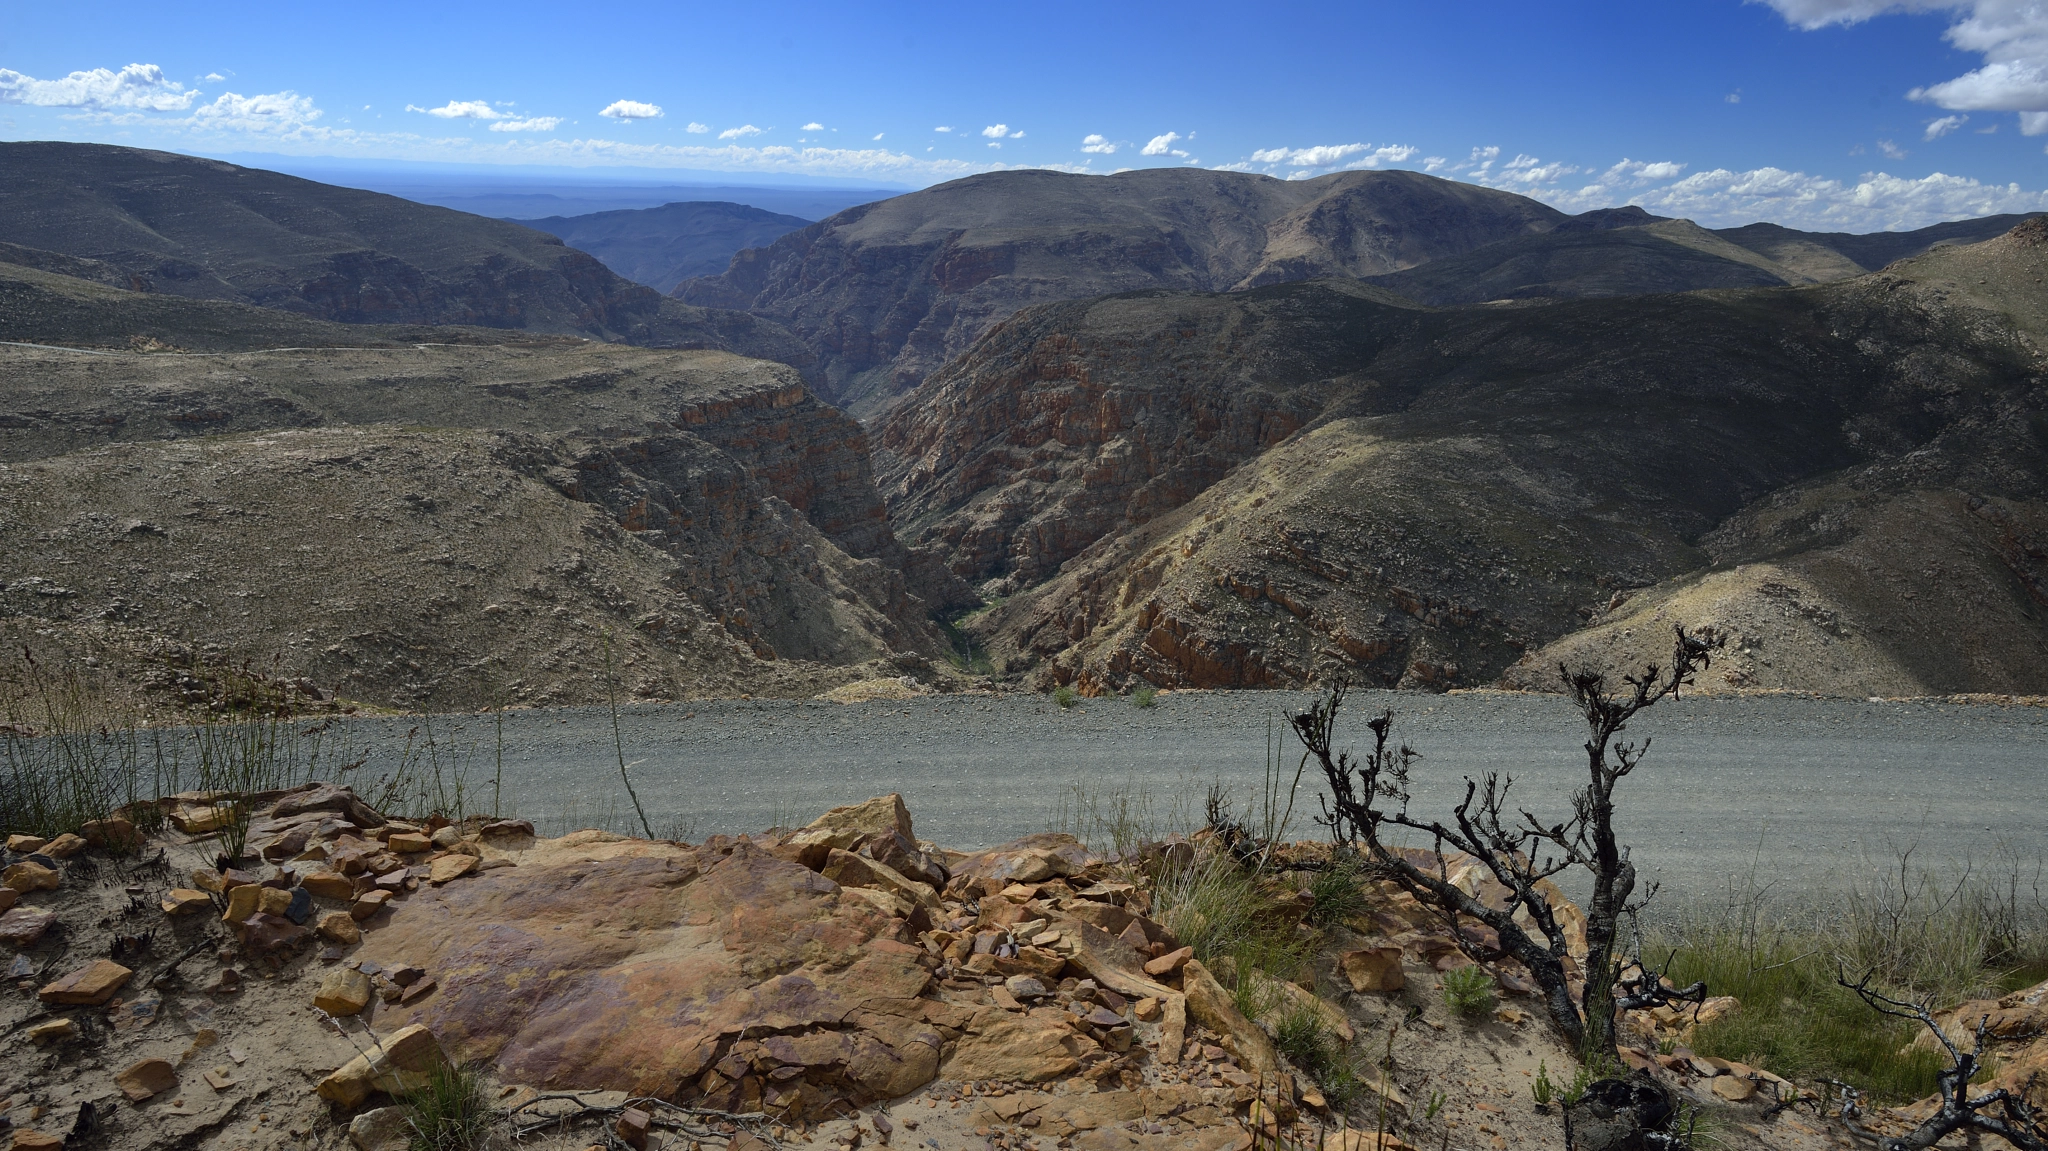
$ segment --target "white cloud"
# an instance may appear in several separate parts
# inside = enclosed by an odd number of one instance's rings
[[[1165,134],[1153,137],[1141,150],[1141,155],[1150,156],[1176,155],[1185,157],[1187,153],[1173,150],[1171,145],[1183,138],[1178,133],[1170,131]]]
[[[210,72],[202,78],[202,82],[220,82],[225,81],[227,77],[217,72]]]
[[[1907,96],[1952,111],[2002,111],[2018,113],[2023,134],[2048,134],[2048,7],[2037,0],[1763,0],[1797,27],[1812,30],[1832,25],[1850,25],[1894,12],[1948,12],[1956,17],[1943,36],[1955,48],[1980,55],[1985,63],[1977,69],[1945,81],[1911,89]]]
[[[956,129],[950,126],[937,126],[932,130],[938,133],[953,133]]]
[[[1640,185],[1644,183],[1671,179],[1680,175],[1687,165],[1671,161],[1655,162],[1640,162],[1625,158],[1607,170],[1603,177],[1605,182],[1617,185],[1625,182]]]
[[[986,146],[993,149],[1000,149],[1003,145],[999,142],[995,141],[991,141]]]
[[[685,131],[691,134],[704,134],[708,133],[712,130],[708,125],[698,122],[692,121],[686,125]]]
[[[308,127],[323,115],[310,98],[291,91],[245,97],[234,93],[225,93],[210,103],[198,107],[188,121],[192,126],[204,130],[253,132],[275,134],[296,132]]]
[[[1724,102],[1731,104],[1740,104],[1742,100],[1741,90],[1739,88],[1724,96]]]
[[[616,120],[628,121],[657,118],[663,115],[662,107],[654,104],[620,99],[600,110],[599,115]]]
[[[872,138],[873,141],[879,141],[883,139],[884,133],[877,132]]]
[[[824,125],[816,121],[812,121],[803,125],[800,130],[805,131],[821,131],[825,130]]]
[[[117,73],[104,68],[73,72],[61,80],[39,80],[10,69],[0,69],[0,104],[79,108],[94,111],[184,111],[190,109],[200,94],[166,78],[161,68],[153,64],[130,64]]]
[[[534,118],[504,120],[490,124],[490,130],[494,132],[553,132],[562,121],[562,117],[532,117]]]
[[[1889,139],[1878,140],[1878,147],[1881,153],[1890,159],[1901,160],[1907,158],[1908,152]]]
[[[418,112],[446,119],[467,119],[494,120],[502,118],[503,114],[484,101],[451,101],[443,106],[434,108],[424,108],[409,104],[405,108],[410,112]]]
[[[749,123],[741,126],[727,129],[718,133],[718,138],[722,140],[731,140],[760,135],[763,130]]]
[[[1010,132],[1007,124],[993,124],[982,129],[980,134],[985,137],[999,139],[1004,137]]]
[[[1118,150],[1118,144],[1109,141],[1103,136],[1099,134],[1091,134],[1084,137],[1080,150],[1085,153],[1102,154],[1106,155],[1113,154]]]

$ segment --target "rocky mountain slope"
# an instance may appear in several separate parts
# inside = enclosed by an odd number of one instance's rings
[[[382,346],[312,345],[204,354],[88,353],[31,347],[0,347],[0,617],[134,654],[192,643],[227,655],[282,659],[281,669],[353,698],[419,707],[603,698],[602,645],[612,635],[623,692],[649,696],[810,692],[923,663],[945,643],[900,573],[916,568],[893,537],[871,479],[864,433],[851,419],[819,402],[792,368],[714,351],[673,352],[573,341],[455,344]],[[224,303],[156,297],[84,286],[153,307],[161,333],[186,345],[245,312],[303,332],[254,326],[242,339],[332,335],[337,326]]]
[[[1488,683],[1532,651],[1627,603],[1632,590],[1736,568],[1757,616],[1822,633],[1839,658],[1795,660],[1776,677],[1733,665],[1723,686],[1761,684],[1838,691],[2038,691],[2048,688],[2036,537],[2048,467],[2040,431],[2047,227],[2036,221],[1980,246],[1938,249],[1890,272],[1832,285],[1435,311],[1351,282],[1321,281],[1220,295],[1152,292],[1040,307],[1019,314],[930,381],[879,429],[880,473],[901,533],[992,595],[1015,594],[971,622],[998,657],[1088,690],[1157,685],[1282,686],[1340,673],[1372,683],[1443,687]],[[1763,565],[1799,554],[1810,590],[1787,598]],[[1609,632],[1649,651],[1663,646],[1666,623],[1642,616]],[[1524,666],[1542,680],[1548,651]]]
[[[804,365],[809,356],[775,324],[688,307],[620,277],[593,257],[521,225],[195,157],[103,145],[31,142],[0,144],[0,241],[14,247],[8,257],[43,270],[75,275],[83,268],[61,264],[61,258],[90,261],[96,279],[141,292],[252,304],[337,322],[475,325],[664,346],[713,346]]]
[[[571,247],[595,256],[617,274],[663,293],[671,292],[682,280],[722,273],[739,250],[766,246],[783,235],[810,225],[812,221],[736,203],[712,201],[670,203],[659,207],[518,220],[519,224],[556,236]]]
[[[1408,172],[1352,172],[1299,181],[1227,172],[1151,168],[1104,177],[1017,170],[972,177],[846,211],[759,249],[740,252],[723,275],[682,283],[675,295],[692,304],[748,311],[785,324],[818,353],[825,397],[864,418],[880,412],[1010,314],[1031,304],[1146,288],[1221,290],[1324,275],[1367,276],[1405,268],[1506,238],[1546,231],[1567,217],[1524,197]]]

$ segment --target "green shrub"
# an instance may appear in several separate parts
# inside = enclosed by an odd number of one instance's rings
[[[1261,890],[1257,875],[1221,853],[1201,857],[1186,867],[1162,875],[1155,889],[1155,906],[1159,920],[1235,993],[1240,1011],[1254,1019],[1270,1011],[1274,1003],[1257,974],[1280,980],[1298,980],[1314,948],[1314,939],[1302,940],[1295,930],[1298,921]]]
[[[1149,685],[1143,685],[1132,694],[1131,701],[1134,706],[1143,709],[1155,708],[1157,701],[1157,690]]]
[[[1446,972],[1441,979],[1442,991],[1447,1005],[1455,1014],[1470,1018],[1485,1015],[1493,1009],[1495,1002],[1495,982],[1492,975],[1484,968],[1475,964]]]
[[[1078,701],[1078,694],[1072,686],[1063,684],[1056,687],[1052,694],[1054,702],[1063,710],[1073,707]]]
[[[1320,928],[1344,922],[1369,910],[1370,902],[1361,883],[1361,869],[1357,856],[1339,856],[1333,860],[1330,869],[1314,873],[1309,889],[1313,902],[1308,917],[1310,923]]]

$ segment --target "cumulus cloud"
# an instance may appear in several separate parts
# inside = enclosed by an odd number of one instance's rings
[[[663,115],[662,107],[654,104],[620,99],[600,110],[599,115],[611,119],[627,121],[657,118]]]
[[[1113,154],[1117,151],[1118,145],[1108,140],[1100,134],[1090,134],[1085,136],[1080,149],[1085,153],[1102,154],[1106,155]]]
[[[710,126],[699,122],[691,121],[686,126],[685,131],[691,134],[705,134],[711,131]]]
[[[503,120],[491,124],[489,130],[495,132],[553,132],[562,121],[562,117],[533,117],[525,119],[513,119]]]
[[[205,130],[251,132],[274,134],[294,132],[308,127],[323,115],[311,99],[291,91],[245,97],[235,93],[224,93],[212,102],[196,107],[189,121],[192,127]]]
[[[883,139],[884,133],[877,132],[872,138],[873,141],[879,141]]]
[[[980,134],[985,137],[1000,139],[1007,135],[1009,131],[1007,124],[993,124],[982,129]]]
[[[210,72],[202,78],[202,81],[212,83],[225,81],[227,77],[217,72]]]
[[[1957,17],[1943,35],[1955,48],[1982,56],[1984,65],[1950,80],[1911,89],[1908,97],[1952,111],[1997,111],[2018,113],[2022,132],[2030,135],[2048,133],[2048,7],[2037,0],[1763,0],[1797,27],[1810,30],[1836,25],[1850,25],[1891,13],[1916,12],[1948,12]]]
[[[722,140],[731,140],[760,135],[763,130],[749,123],[736,127],[727,129],[718,133],[718,138]]]
[[[40,80],[10,69],[0,69],[0,102],[33,106],[78,108],[94,111],[184,111],[190,109],[200,94],[166,78],[161,68],[153,64],[131,64],[116,72],[103,68],[73,72],[63,79]]]
[[[1171,145],[1183,139],[1177,132],[1170,131],[1165,134],[1153,137],[1141,150],[1141,156],[1160,156],[1171,155],[1186,158],[1187,152],[1173,149]]]
[[[824,131],[826,127],[819,122],[813,121],[802,125],[800,130],[805,131]]]
[[[1884,139],[1878,141],[1879,151],[1889,159],[1900,160],[1907,158],[1908,152],[1889,139]]]
[[[932,130],[938,133],[951,133],[957,130],[953,127],[949,126],[937,126]]]
[[[503,118],[503,114],[484,101],[451,101],[441,107],[425,108],[409,104],[405,106],[408,112],[418,112],[445,119],[462,119],[495,120]]]

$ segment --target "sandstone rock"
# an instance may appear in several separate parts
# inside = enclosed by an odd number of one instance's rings
[[[614,1129],[618,1138],[637,1151],[644,1151],[647,1147],[652,1117],[648,1112],[629,1107],[622,1111],[617,1120]]]
[[[162,910],[168,915],[183,915],[199,913],[212,909],[211,897],[207,893],[193,889],[171,889],[161,902]]]
[[[957,1080],[992,1079],[1011,1082],[1042,1082],[1063,1077],[1080,1065],[1068,1043],[1074,1034],[1062,1025],[1028,1016],[1021,1017],[998,1011],[978,1015],[968,1033],[963,1036],[939,1070],[945,1078]]]
[[[1016,975],[1007,979],[1004,986],[1010,994],[1020,1000],[1024,1000],[1041,998],[1050,993],[1047,986],[1037,978],[1029,975]]]
[[[448,1060],[432,1031],[424,1026],[415,1024],[403,1028],[383,1040],[382,1045],[352,1059],[320,1082],[315,1089],[321,1097],[346,1109],[357,1107],[375,1090],[395,1095],[424,1086],[435,1069],[447,1066]]]
[[[477,870],[480,860],[474,856],[463,854],[451,854],[440,857],[432,862],[428,879],[434,884],[440,885],[469,874]]]
[[[9,836],[6,842],[7,851],[18,854],[28,854],[41,850],[48,841],[46,838],[28,834],[14,834]]]
[[[305,875],[300,885],[317,897],[341,900],[352,900],[354,896],[353,884],[348,877],[336,871],[322,870]]]
[[[78,1034],[79,1030],[75,1021],[68,1017],[45,1021],[29,1028],[26,1033],[30,1041],[40,1044],[55,1042],[74,1037]]]
[[[0,943],[6,943],[18,949],[25,949],[36,943],[59,918],[54,911],[28,907],[16,907],[0,914]]]
[[[178,1082],[175,1068],[166,1060],[159,1058],[145,1058],[131,1065],[116,1076],[116,1084],[131,1101],[139,1102],[176,1087]]]
[[[1143,965],[1144,973],[1154,976],[1166,976],[1178,971],[1193,958],[1193,947],[1183,947],[1150,960]]]
[[[464,840],[459,826],[451,824],[433,831],[429,838],[432,846],[444,850],[448,850]]]
[[[0,912],[4,912],[14,907],[22,893],[10,887],[0,886]]]
[[[1341,956],[1340,967],[1355,992],[1391,992],[1401,990],[1405,985],[1405,976],[1402,967],[1402,950],[1397,947],[1382,947],[1351,951]]]
[[[537,833],[531,821],[522,819],[501,820],[484,825],[478,834],[486,838],[511,837],[532,837]]]
[[[99,959],[40,989],[39,1000],[46,1005],[75,1005],[98,1006],[105,1004],[132,976],[132,970],[106,959]]]
[[[234,925],[244,951],[253,957],[287,953],[296,949],[307,941],[310,935],[308,929],[285,918],[259,911]]]
[[[224,922],[235,923],[242,922],[261,911],[264,888],[254,884],[244,884],[228,890],[228,905],[221,918]]]
[[[311,812],[335,812],[360,827],[378,827],[385,823],[383,817],[361,801],[350,789],[326,784],[318,784],[313,787],[288,795],[276,803],[271,812],[272,817],[281,818]]]
[[[848,887],[870,887],[882,889],[910,900],[933,912],[942,910],[938,894],[929,885],[911,880],[886,865],[838,848],[832,848],[822,873],[825,877]]]
[[[322,916],[316,929],[321,938],[342,946],[352,945],[360,941],[362,936],[361,930],[353,916],[347,912],[335,911]]]
[[[33,862],[24,861],[10,866],[0,873],[0,884],[24,894],[34,891],[55,889],[61,884],[61,878],[58,872]]]
[[[91,847],[120,851],[132,849],[140,845],[141,840],[132,821],[126,818],[116,816],[102,820],[88,821],[80,827],[79,833]]]
[[[214,868],[197,868],[191,873],[192,888],[211,893],[223,893],[226,889],[221,872]]]
[[[869,837],[897,833],[914,843],[912,820],[900,794],[892,793],[854,805],[835,807],[792,836],[787,842],[801,846],[823,845],[842,850],[850,850]]]
[[[41,848],[41,853],[57,860],[67,859],[76,855],[87,847],[87,840],[73,833],[63,833],[52,839]]]
[[[367,1007],[372,995],[372,985],[369,977],[360,971],[338,966],[326,974],[313,998],[313,1005],[330,1015],[338,1017],[355,1015]]]
[[[413,832],[393,833],[386,841],[386,846],[390,851],[401,854],[414,854],[428,851],[433,845],[430,837],[424,834]]]
[[[1182,974],[1188,1012],[1196,1021],[1229,1039],[1244,1069],[1258,1075],[1275,1077],[1282,1072],[1277,1052],[1266,1034],[1238,1011],[1231,996],[1214,978],[1200,962],[1191,960],[1183,967]]]
[[[348,913],[359,922],[369,919],[383,909],[391,898],[392,893],[385,890],[372,890],[363,893],[355,899]]]
[[[188,835],[202,835],[219,831],[230,822],[233,812],[231,805],[206,803],[202,804],[181,804],[172,808],[168,814],[177,829]]]
[[[30,1129],[20,1129],[13,1132],[10,1151],[62,1151],[65,1145],[65,1139],[60,1136]]]
[[[1733,1075],[1720,1075],[1711,1080],[1711,1089],[1714,1095],[1730,1102],[1740,1102],[1751,1098],[1756,1092],[1755,1084],[1746,1077]]]
[[[1070,835],[1046,833],[1026,837],[982,853],[970,856],[949,865],[951,875],[991,879],[1002,885],[1013,883],[1036,883],[1056,877],[1079,875],[1090,864],[1091,858],[1085,847]]]
[[[264,914],[280,916],[286,916],[292,905],[293,896],[291,890],[265,886],[258,889],[258,911]],[[231,907],[234,892],[230,892]]]
[[[393,1106],[373,1109],[357,1115],[349,1124],[348,1133],[351,1145],[359,1151],[409,1151],[413,1132],[405,1107]]]

